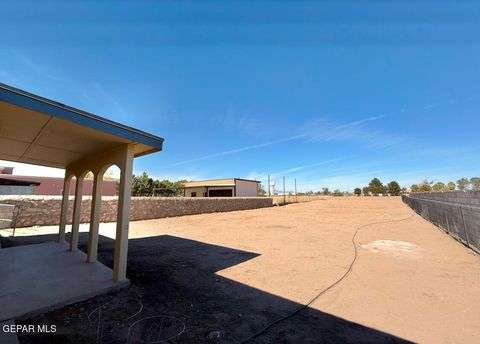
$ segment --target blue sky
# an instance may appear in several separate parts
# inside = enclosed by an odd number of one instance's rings
[[[60,2],[13,1],[1,5],[0,81],[164,137],[164,152],[137,159],[134,166],[136,173],[144,171],[157,178],[180,179],[204,179],[222,177],[254,178],[265,181],[268,172],[279,186],[283,175],[287,180],[287,189],[292,189],[296,177],[299,190],[317,190],[324,186],[346,190],[365,185],[375,176],[386,182],[396,179],[405,187],[424,178],[447,181],[480,174],[480,125],[480,4],[475,1],[230,1]],[[62,174],[57,171],[19,167],[16,172]]]

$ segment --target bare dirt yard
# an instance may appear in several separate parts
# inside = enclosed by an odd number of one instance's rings
[[[101,296],[26,320],[20,323],[57,324],[57,334],[19,336],[20,343],[95,343],[95,328],[87,320],[88,313],[101,303],[137,297],[144,303],[143,316],[168,315],[180,318],[187,327],[177,343],[236,343],[307,302],[318,292],[328,287],[344,274],[355,255],[351,237],[359,226],[376,223],[362,228],[356,237],[357,259],[350,274],[340,283],[325,293],[307,309],[273,327],[248,343],[365,343],[388,342],[455,343],[480,343],[480,257],[411,211],[398,197],[358,198],[344,197],[263,209],[131,222],[127,276],[132,284],[129,288],[107,295]],[[54,239],[53,227],[19,230],[24,235],[14,239],[3,238],[3,246],[34,243]],[[98,260],[112,267],[114,224],[102,224]],[[120,326],[104,333],[104,343],[125,343],[126,328]],[[80,248],[85,250],[87,235],[82,232]]]

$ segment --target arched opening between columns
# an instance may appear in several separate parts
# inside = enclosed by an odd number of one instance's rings
[[[92,263],[97,261],[99,231],[99,229],[102,211],[102,185],[106,175],[113,176],[119,175],[118,171],[119,167],[113,164],[108,164],[103,166],[97,171],[93,173],[93,180],[92,195],[90,219],[89,233],[87,249],[87,262]]]
[[[70,196],[74,195],[76,182],[77,178],[74,174],[66,170],[64,179],[63,184],[62,192],[61,213],[60,217],[59,226],[58,242],[62,243],[65,242],[65,235],[67,231],[67,225],[71,225],[73,213],[69,212],[70,206],[69,207],[70,200]]]
[[[78,251],[79,232],[82,212],[82,201],[84,189],[84,185],[85,177],[93,171],[87,170],[76,173],[75,195],[73,207],[72,224],[71,230],[70,247],[70,251]]]

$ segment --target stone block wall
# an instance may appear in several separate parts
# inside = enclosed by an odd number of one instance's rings
[[[141,220],[207,213],[222,212],[270,207],[273,205],[272,198],[197,198],[174,197],[132,197],[130,211],[130,220]],[[21,209],[17,221],[17,227],[41,226],[46,225],[58,225],[61,211],[61,196],[0,196],[0,204],[15,204]],[[117,197],[102,197],[102,205],[101,222],[115,222],[117,213]],[[82,201],[81,222],[85,223],[89,222],[91,207],[91,197],[83,197]],[[73,197],[71,197],[67,217],[70,224],[73,214]]]

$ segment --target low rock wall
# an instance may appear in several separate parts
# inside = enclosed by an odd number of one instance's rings
[[[261,197],[255,198],[220,198],[152,197],[131,197],[130,220],[141,220],[207,213],[234,211],[270,207],[273,203],[272,198]],[[19,214],[16,223],[18,227],[40,226],[47,225],[58,225],[61,211],[61,197],[57,196],[0,196],[0,204],[13,204],[19,206]],[[101,222],[115,222],[117,214],[117,197],[102,197]],[[89,222],[91,207],[91,197],[84,197],[82,201],[81,222],[85,223]],[[71,223],[73,208],[73,197],[70,197],[67,219]]]

